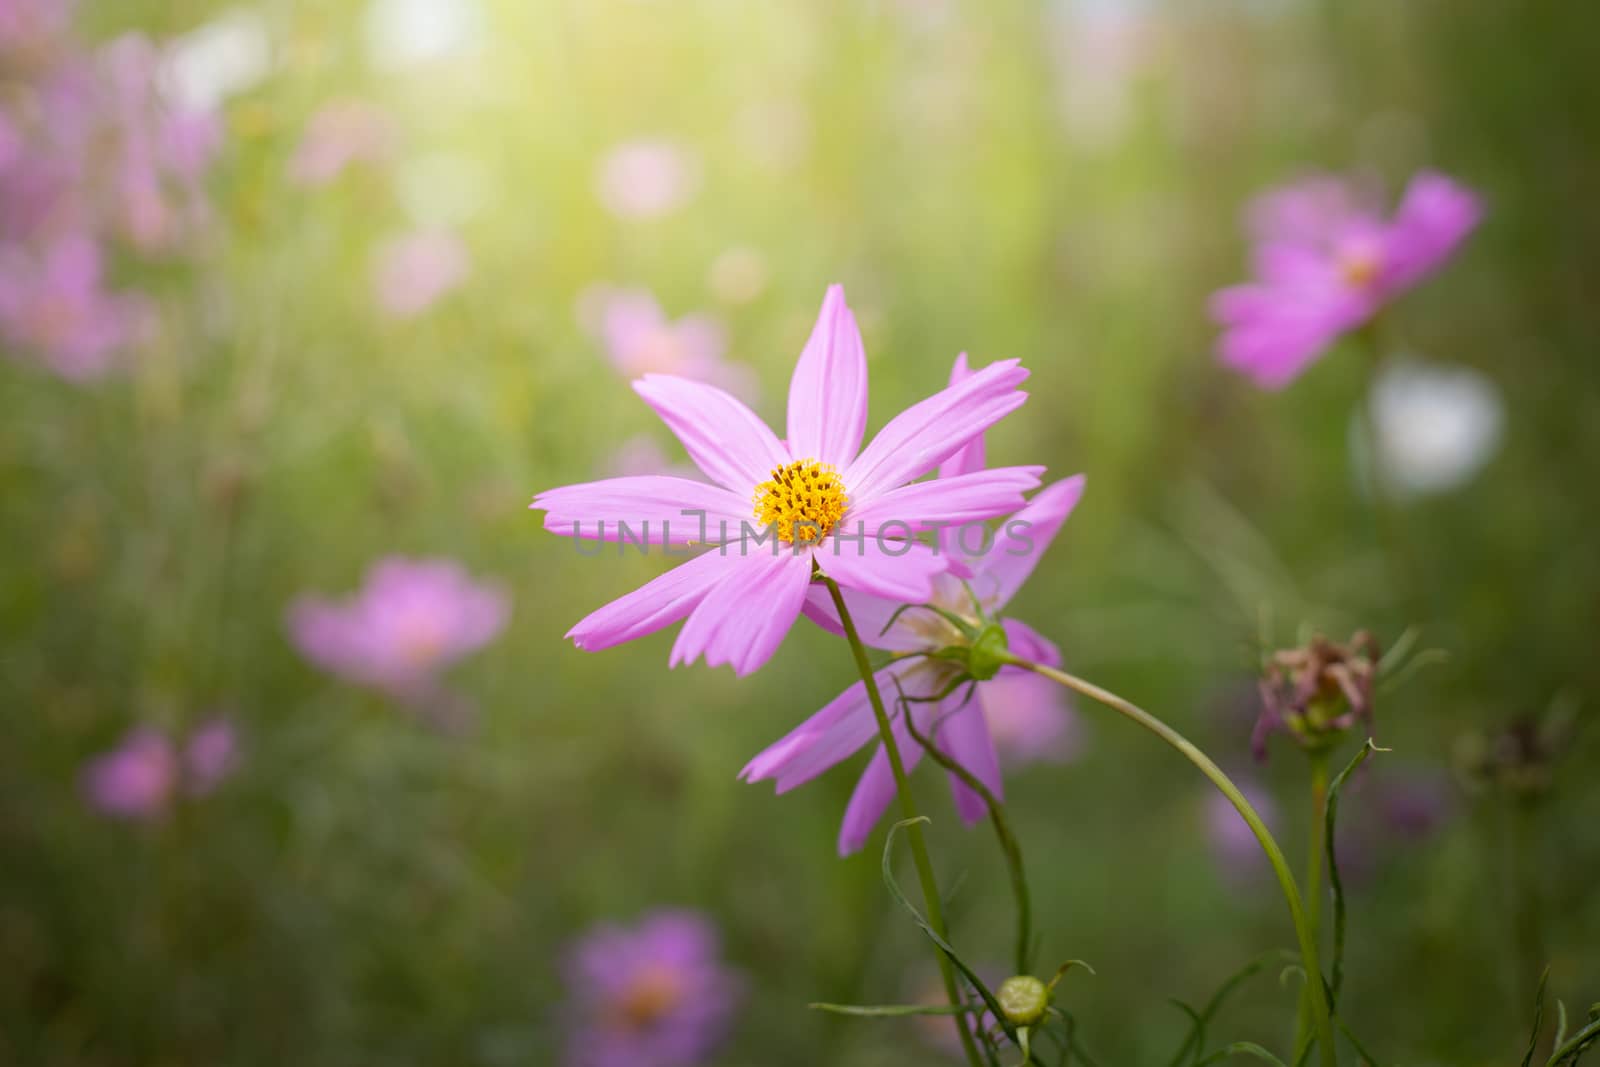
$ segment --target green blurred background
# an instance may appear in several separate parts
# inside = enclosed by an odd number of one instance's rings
[[[578,296],[596,282],[648,287],[671,315],[714,314],[761,383],[760,413],[780,426],[787,377],[828,282],[842,281],[861,319],[872,372],[871,427],[941,385],[956,352],[1026,362],[1032,401],[989,436],[991,461],[1089,473],[1088,494],[1014,610],[1064,647],[1071,667],[1149,707],[1271,792],[1289,852],[1305,844],[1304,759],[1283,743],[1259,772],[1250,761],[1251,675],[1264,641],[1368,627],[1390,644],[1410,625],[1451,656],[1378,705],[1379,777],[1434,774],[1451,794],[1435,833],[1380,842],[1352,892],[1346,1017],[1389,1062],[1500,1065],[1521,1054],[1538,967],[1576,1015],[1600,994],[1600,803],[1592,713],[1600,694],[1600,360],[1595,248],[1600,246],[1600,18],[1584,3],[1469,0],[1214,3],[628,2],[448,4],[420,43],[386,44],[381,3],[84,4],[80,22],[93,38],[137,28],[166,39],[241,13],[270,43],[269,67],[225,96],[225,152],[211,179],[216,231],[190,267],[126,268],[163,301],[166,340],[127,377],[81,389],[16,363],[0,364],[0,1061],[21,1064],[546,1064],[561,1046],[559,953],[587,925],[673,904],[712,912],[752,992],[720,1064],[868,1066],[939,1059],[911,1025],[822,1018],[808,1000],[888,1002],[926,986],[930,957],[879,883],[877,847],[840,861],[832,840],[862,757],[787,797],[734,781],[738,768],[852,680],[846,648],[804,622],[758,675],[666,667],[670,632],[592,656],[561,640],[572,622],[663,568],[662,560],[581,559],[525,508],[534,491],[603,475],[619,443],[639,433],[682,455],[578,322]],[[1238,214],[1253,193],[1312,169],[1369,171],[1393,193],[1421,166],[1442,168],[1486,197],[1487,219],[1452,265],[1396,309],[1385,342],[1419,359],[1481,370],[1503,409],[1504,430],[1488,462],[1446,491],[1398,496],[1383,515],[1363,488],[1351,428],[1371,382],[1368,361],[1341,349],[1282,394],[1265,394],[1215,363],[1204,299],[1247,266]],[[1293,937],[1268,877],[1222,868],[1207,841],[1205,782],[1182,760],[1123,721],[1085,705],[1078,759],[1014,772],[1010,803],[1029,862],[1045,960],[1089,959],[1063,992],[1103,1064],[1164,1063],[1186,1028],[1168,996],[1199,1002],[1237,965]],[[514,618],[500,640],[450,674],[480,710],[475,729],[454,737],[305,663],[285,638],[284,609],[299,592],[353,590],[370,562],[388,553],[453,557],[512,592]],[[106,820],[83,802],[79,769],[137,722],[182,729],[222,709],[242,730],[241,769],[222,789],[153,826]],[[1012,918],[1004,871],[989,833],[960,827],[940,779],[918,775],[942,880],[966,874],[951,907],[955,941],[971,956],[1004,962]],[[450,225],[471,250],[471,278],[417,318],[392,322],[374,308],[368,266],[376,244],[419,225]],[[1531,799],[1458,787],[1461,741],[1555,706],[1578,709],[1549,791]],[[310,190],[284,178],[311,114],[342,96],[379,105],[398,129],[394,158]],[[596,197],[596,166],[613,145],[668,138],[699,164],[692,196],[659,219],[616,219]],[[1266,973],[1243,989],[1212,1032],[1283,1046],[1297,989]]]

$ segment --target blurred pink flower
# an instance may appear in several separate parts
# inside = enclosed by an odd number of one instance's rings
[[[569,1067],[690,1067],[708,1062],[726,1036],[743,995],[743,980],[722,963],[718,933],[708,918],[691,911],[656,911],[632,929],[607,924],[590,930],[569,954],[564,970],[571,998],[565,1015],[571,1027],[564,1063]]]
[[[290,179],[303,186],[321,186],[334,181],[349,167],[356,164],[380,164],[388,160],[394,152],[396,139],[394,124],[387,113],[374,105],[360,99],[344,99],[328,103],[312,116],[289,164]]]
[[[1238,883],[1266,870],[1266,859],[1256,838],[1248,825],[1226,796],[1214,790],[1207,790],[1204,803],[1205,830],[1220,873],[1226,881]],[[1235,775],[1234,779],[1240,791],[1269,828],[1279,820],[1275,802],[1256,782]]]
[[[800,614],[817,566],[842,586],[899,602],[925,602],[952,560],[910,537],[906,518],[921,524],[982,519],[1017,510],[1041,468],[1005,468],[975,473],[937,485],[912,483],[1026,400],[1017,388],[1029,373],[1014,360],[1002,361],[913,406],[891,420],[865,449],[860,448],[867,415],[867,368],[861,337],[840,286],[829,287],[820,314],[796,365],[789,392],[787,440],[781,441],[753,411],[724,390],[677,376],[649,374],[632,386],[677,435],[698,467],[717,484],[667,477],[617,478],[539,492],[531,506],[545,511],[544,529],[561,536],[616,541],[624,523],[654,545],[718,544],[715,550],[699,555],[578,622],[566,635],[586,652],[609,648],[686,619],[672,651],[671,663],[729,664],[742,676],[766,663]],[[699,524],[684,511],[703,513]]]
[[[226,718],[217,717],[206,721],[190,735],[184,755],[187,791],[192,795],[203,795],[212,791],[235,770],[238,762],[238,740],[236,730]]]
[[[1284,388],[1341,335],[1366,323],[1391,301],[1440,267],[1478,223],[1482,208],[1476,195],[1443,175],[1426,171],[1414,177],[1392,218],[1384,219],[1380,205],[1352,181],[1322,176],[1268,194],[1251,207],[1248,218],[1255,241],[1255,282],[1218,291],[1211,299],[1211,315],[1224,329],[1218,348],[1221,361],[1246,374],[1266,389]]]
[[[0,58],[23,64],[34,60],[58,46],[69,31],[75,7],[73,0],[0,0]]]
[[[749,367],[723,360],[727,339],[721,323],[704,314],[690,314],[674,321],[668,320],[656,299],[647,290],[601,287],[586,294],[584,302],[593,301],[598,307],[595,330],[616,370],[630,379],[653,373],[670,374],[716,385],[752,402],[756,391],[755,375]]]
[[[654,438],[643,434],[628,438],[612,453],[608,467],[608,474],[613,477],[628,477],[660,475],[694,479],[698,473],[686,464],[674,462]]]
[[[99,811],[119,818],[152,819],[166,815],[179,788],[193,797],[210,793],[237,768],[237,740],[234,728],[227,720],[219,717],[208,720],[190,734],[181,752],[166,733],[146,725],[129,730],[117,748],[92,760],[83,771],[82,786],[88,802]]]
[[[602,158],[596,176],[596,192],[602,204],[616,217],[628,220],[641,220],[661,217],[681,207],[697,190],[699,183],[699,164],[687,149],[672,141],[663,139],[642,139],[616,146]]]
[[[138,727],[129,732],[117,748],[93,760],[85,769],[82,780],[83,789],[90,804],[103,813],[121,818],[148,819],[164,815],[171,800],[180,771],[178,758],[170,739],[160,731],[147,727]]]
[[[945,694],[956,673],[949,665],[928,657],[897,660],[877,673],[879,689],[893,702],[901,691],[914,700],[905,709],[918,729],[1001,799],[1004,794],[997,749],[1003,737],[1012,760],[1064,757],[1073,714],[1056,684],[1016,667],[1005,667],[992,679]],[[1011,521],[1027,524],[1028,547],[1024,552],[993,550],[986,536],[978,551],[963,547],[960,530],[941,530],[942,554],[960,561],[969,578],[938,575],[930,603],[962,617],[974,617],[973,595],[979,598],[984,613],[997,616],[1018,591],[1081,498],[1085,479],[1080,475],[1056,483],[1037,494]],[[863,682],[858,682],[782,739],[755,757],[740,773],[749,782],[774,779],[779,794],[794,789],[874,742],[879,734]],[[848,607],[864,643],[902,654],[933,651],[960,640],[957,631],[932,611],[900,610],[907,598],[853,590],[845,593]],[[841,856],[859,850],[889,804],[895,789],[886,753],[880,742],[848,805],[837,842]],[[986,472],[981,432],[946,461],[929,488],[948,486],[951,497],[961,493],[954,487]],[[1010,648],[1027,659],[1055,667],[1063,661],[1055,645],[1020,621],[1007,618],[1002,622]],[[844,633],[830,595],[824,588],[812,586],[803,607],[807,616],[834,634]],[[953,774],[948,776],[959,814],[969,825],[987,816],[985,802]],[[908,773],[919,764],[924,751],[897,719],[896,736]],[[973,378],[964,354],[956,360],[950,379],[952,388]]]
[[[147,307],[138,297],[109,292],[104,288],[99,247],[90,239],[79,234],[58,239],[37,257],[20,247],[0,245],[0,336],[10,348],[22,351],[66,380],[82,382],[102,376],[114,369],[118,352],[135,340],[147,316]]]
[[[444,231],[421,231],[383,244],[377,251],[373,277],[374,290],[379,305],[387,314],[404,320],[420,315],[442,297],[462,285],[470,274],[470,259],[466,245],[454,234]]]
[[[509,616],[509,598],[499,586],[476,583],[459,564],[445,559],[419,560],[389,557],[370,568],[363,589],[344,601],[331,601],[317,596],[301,596],[289,608],[288,625],[291,639],[302,654],[317,666],[355,683],[376,688],[407,700],[432,699],[437,675],[453,663],[490,643],[502,630]]]

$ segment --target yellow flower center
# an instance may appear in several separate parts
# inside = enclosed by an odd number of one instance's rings
[[[770,479],[755,487],[753,499],[755,517],[763,527],[775,527],[778,539],[785,543],[805,546],[815,544],[832,531],[842,518],[850,502],[844,486],[833,466],[813,460],[802,460],[775,468]]]
[[[616,1021],[624,1028],[637,1031],[648,1029],[677,1008],[683,999],[685,991],[679,976],[672,970],[662,965],[652,965],[645,968],[628,983],[615,1005]]]
[[[1377,282],[1381,266],[1380,257],[1375,251],[1367,248],[1358,248],[1347,251],[1339,257],[1339,271],[1345,283],[1353,288],[1365,288]]]

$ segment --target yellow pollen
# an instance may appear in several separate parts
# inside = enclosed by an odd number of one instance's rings
[[[630,981],[615,1005],[616,1022],[626,1029],[638,1031],[648,1029],[678,1007],[684,997],[683,983],[675,972],[663,966],[654,965],[644,969]]]
[[[1377,280],[1380,268],[1379,257],[1365,250],[1347,253],[1340,258],[1339,269],[1344,281],[1349,285],[1356,288],[1363,288],[1371,285]]]
[[[770,479],[755,487],[753,498],[754,516],[763,527],[775,526],[778,539],[786,544],[814,545],[832,531],[842,518],[849,504],[844,486],[833,466],[813,460],[802,460],[775,468]]]

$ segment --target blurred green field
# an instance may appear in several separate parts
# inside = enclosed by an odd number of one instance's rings
[[[757,675],[666,666],[671,632],[590,656],[561,639],[574,621],[665,568],[661,559],[583,558],[525,508],[535,491],[603,476],[626,439],[649,434],[676,463],[683,455],[580,322],[580,296],[597,282],[650,289],[670,316],[713,314],[761,386],[757,410],[780,426],[788,376],[828,283],[843,282],[861,319],[872,375],[870,428],[943,385],[956,352],[1029,366],[1031,401],[989,435],[989,460],[1089,474],[1086,497],[1014,608],[1084,674],[1159,713],[1274,797],[1284,847],[1297,858],[1307,838],[1303,759],[1285,744],[1257,771],[1248,744],[1261,642],[1369,628],[1388,645],[1410,626],[1448,656],[1378,705],[1379,779],[1429,773],[1450,783],[1449,817],[1428,836],[1380,838],[1353,889],[1345,1016],[1386,1063],[1488,1065],[1521,1057],[1539,968],[1577,1020],[1600,995],[1600,735],[1592,728],[1600,691],[1600,302],[1600,85],[1590,56],[1600,14],[1559,0],[1156,3],[482,2],[449,48],[409,59],[374,48],[384,35],[367,5],[279,1],[244,8],[271,42],[269,69],[227,96],[210,231],[187,260],[115,266],[161,306],[161,336],[129,374],[81,387],[15,359],[0,368],[0,1062],[20,1065],[543,1064],[561,1060],[561,952],[590,924],[677,905],[713,914],[750,994],[717,1064],[863,1067],[941,1061],[911,1023],[826,1018],[808,1001],[893,1002],[927,986],[932,957],[878,880],[880,833],[861,856],[836,859],[833,836],[864,756],[785,797],[734,780],[741,766],[854,679],[846,646],[804,622]],[[1241,208],[1258,191],[1311,170],[1371,171],[1391,194],[1423,166],[1442,168],[1483,193],[1488,215],[1461,255],[1386,321],[1385,346],[1485,374],[1505,410],[1499,450],[1463,485],[1374,508],[1353,443],[1371,369],[1355,349],[1337,351],[1280,395],[1217,366],[1205,297],[1246,271]],[[1207,841],[1205,781],[1173,754],[1114,716],[1082,703],[1083,752],[1068,766],[1034,765],[1007,778],[1048,961],[1088,959],[1062,992],[1101,1064],[1165,1064],[1187,1029],[1168,997],[1201,1002],[1230,971],[1294,937],[1265,870],[1223,870]],[[478,710],[474,727],[452,735],[307,663],[286,639],[285,610],[299,593],[353,591],[370,563],[389,554],[450,557],[511,593],[510,626],[448,679]],[[241,731],[239,771],[212,794],[149,824],[106,819],[83,801],[80,769],[140,722],[181,732],[220,711]],[[917,778],[950,908],[956,944],[1003,967],[1013,916],[1002,863],[986,829],[963,830],[940,779]],[[1555,706],[1577,709],[1549,791],[1534,801],[1459,787],[1461,741]],[[396,321],[373,303],[373,249],[400,234],[439,225],[460,234],[471,274],[421,315]],[[393,119],[393,157],[309,189],[285,178],[312,114],[340,97],[367,100]],[[616,218],[596,194],[597,166],[614,145],[666,137],[698,162],[686,202],[658,219]],[[1268,971],[1230,1000],[1213,1037],[1287,1045],[1298,984]],[[169,39],[225,13],[223,4],[84,1],[78,23],[93,40],[135,28]]]

